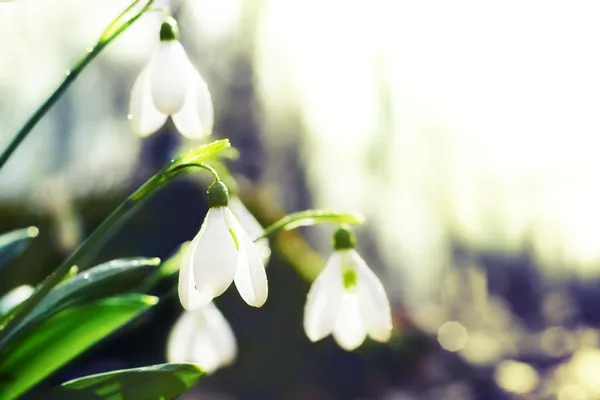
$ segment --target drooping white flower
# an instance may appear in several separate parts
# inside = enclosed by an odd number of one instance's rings
[[[168,116],[172,116],[175,125],[181,134],[189,138],[195,139],[204,137],[212,132],[214,113],[211,95],[205,82],[199,73],[192,64],[178,38],[177,24],[174,19],[169,17],[161,26],[160,35],[160,43],[156,52],[141,72],[133,86],[129,106],[130,112],[129,117],[134,131],[142,137],[148,136],[158,130],[165,122]]]
[[[332,334],[337,343],[346,350],[353,350],[363,343],[367,335],[376,341],[385,342],[389,340],[392,328],[391,311],[388,298],[380,281],[354,249],[355,245],[354,234],[347,228],[341,227],[334,236],[334,245],[335,251],[330,257],[324,269],[314,282],[308,294],[304,312],[304,329],[309,339],[314,342]]]
[[[167,347],[167,361],[173,363],[186,362],[198,364],[209,374],[220,368],[229,365],[237,358],[237,346],[235,337],[230,325],[215,305],[212,302],[194,311],[184,311],[173,327],[169,336]]]
[[[187,310],[193,310],[207,304],[222,293],[234,282],[242,298],[251,306],[260,307],[265,303],[268,295],[268,288],[267,279],[262,258],[257,247],[240,225],[236,218],[228,207],[229,199],[227,188],[220,180],[212,184],[208,190],[208,202],[210,208],[199,232],[187,248],[180,271],[178,288],[181,304]]]
[[[238,220],[240,224],[249,237],[253,240],[261,236],[264,230],[263,226],[261,225],[238,197],[232,196],[229,201],[229,207]],[[258,248],[265,266],[267,265],[271,254],[268,238],[263,238],[254,242],[257,247]]]

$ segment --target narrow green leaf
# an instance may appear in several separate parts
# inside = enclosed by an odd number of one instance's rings
[[[146,1],[135,0],[107,27],[100,38],[99,43],[109,42],[119,35],[119,33],[125,30],[147,10],[153,2],[153,0],[144,0]]]
[[[15,399],[54,371],[103,338],[127,323],[158,302],[158,298],[151,296],[131,294],[117,297],[109,298],[67,308],[43,321],[35,330],[28,332],[28,336],[16,346],[12,346],[3,356],[0,360],[0,398],[6,400]]]
[[[24,301],[31,296],[31,295],[35,290],[32,286],[28,285],[22,285],[17,287],[10,291],[0,298],[0,317],[8,313]]]
[[[127,400],[169,400],[177,398],[194,386],[205,374],[200,367],[194,364],[180,363],[182,364],[164,364],[125,370],[114,371],[85,377],[66,382],[49,397],[45,397],[44,400],[57,399],[72,400],[79,399],[95,399],[110,400],[114,399]]]
[[[230,143],[228,139],[223,139],[221,140],[217,140],[186,152],[173,160],[167,170],[172,170],[180,166],[187,164],[192,164],[201,163],[218,155],[224,150],[230,147]]]
[[[170,276],[178,272],[183,261],[184,254],[188,247],[191,242],[191,240],[180,245],[176,252],[171,255],[168,259],[163,262],[160,268],[160,272],[161,276],[165,277]]]
[[[303,226],[308,226],[323,223],[346,224],[361,224],[365,222],[365,218],[362,214],[354,213],[345,213],[323,210],[306,210],[288,215],[266,228],[261,235],[255,241],[268,236],[280,230],[291,230]]]
[[[37,228],[32,226],[28,228],[16,230],[0,235],[0,268],[1,268],[14,258],[22,253],[27,247],[30,241],[38,235],[39,231]]]
[[[152,274],[160,263],[160,258],[132,258],[114,260],[97,266],[78,274],[51,290],[45,297],[2,342],[9,345],[14,341],[19,342],[18,335],[30,329],[37,329],[36,325],[43,319],[71,305],[134,291],[141,281]],[[4,351],[0,350],[0,356]]]
[[[189,241],[184,243],[168,258],[149,276],[138,286],[137,291],[143,293],[148,293],[152,290],[164,280],[167,279],[178,272],[183,261],[183,257],[186,249],[190,242]]]

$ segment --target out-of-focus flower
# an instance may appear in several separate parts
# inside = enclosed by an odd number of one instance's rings
[[[210,208],[199,232],[188,247],[180,270],[179,281],[179,295],[182,306],[188,310],[193,310],[207,304],[226,290],[234,280],[241,297],[250,305],[259,308],[265,303],[268,293],[267,279],[263,262],[257,247],[240,225],[236,218],[228,207],[229,199],[228,189],[220,180],[212,184],[208,190],[208,203]]]
[[[262,235],[264,229],[263,227],[250,212],[239,198],[235,196],[232,196],[229,201],[229,208],[237,218],[241,226],[251,239],[255,239]],[[267,265],[271,254],[268,238],[263,238],[254,242],[258,248],[265,266]]]
[[[212,132],[214,113],[211,95],[205,82],[199,73],[190,62],[185,50],[178,39],[178,30],[176,21],[170,17],[161,25],[160,34],[160,44],[157,51],[141,72],[132,89],[129,107],[130,111],[129,117],[134,131],[141,136],[145,137],[157,131],[165,122],[170,115],[180,133],[189,138],[195,139],[204,137]]]
[[[314,282],[308,294],[304,314],[304,329],[309,339],[314,342],[320,340],[332,333],[334,338],[341,347],[347,350],[353,350],[362,344],[367,335],[376,341],[385,342],[390,338],[392,326],[391,313],[389,301],[380,281],[355,250],[355,236],[349,228],[341,227],[334,235],[334,253],[329,259],[324,269]]]
[[[194,311],[184,311],[173,327],[168,340],[167,351],[167,360],[174,363],[181,362],[188,362],[200,365],[207,373],[211,373],[219,368],[229,365],[235,360],[237,353],[237,346],[235,337],[230,325],[215,305],[212,302]]]

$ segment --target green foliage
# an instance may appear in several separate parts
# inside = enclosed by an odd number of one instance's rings
[[[139,282],[152,274],[160,263],[158,258],[131,258],[114,260],[97,266],[79,274],[52,289],[38,305],[32,310],[12,333],[5,338],[4,343],[11,344],[11,340],[27,329],[35,329],[41,320],[71,305],[78,304],[107,297],[134,291]],[[0,356],[4,353],[0,349]]]
[[[13,259],[22,253],[27,247],[32,239],[38,235],[38,229],[33,227],[16,230],[0,235],[0,269]]]
[[[174,159],[168,167],[168,170],[174,170],[174,169],[187,164],[193,164],[205,162],[218,155],[226,149],[230,147],[230,143],[228,139],[223,139],[214,141],[191,150]]]
[[[190,169],[199,167],[211,171],[215,171],[209,166],[203,163],[206,161],[212,159],[220,155],[220,153],[229,148],[230,144],[228,139],[223,139],[214,141],[191,150],[174,159],[165,167],[134,192],[130,197],[130,201],[135,203],[145,198],[150,194],[184,171],[189,171]]]
[[[111,400],[115,399],[126,400],[168,400],[175,399],[195,385],[205,374],[197,365],[181,363],[183,364],[164,364],[132,369],[115,371],[85,377],[66,382],[51,395],[42,400],[57,400],[94,399]]]
[[[182,264],[185,251],[190,242],[186,242],[181,245],[171,256],[161,263],[160,267],[155,269],[138,287],[138,291],[142,293],[148,293],[163,281],[168,279],[179,272],[181,264]]]
[[[26,336],[19,340],[18,346],[10,346],[0,360],[0,398],[8,400],[17,398],[22,394],[58,368],[103,338],[133,319],[158,302],[157,297],[135,294],[130,294],[94,301],[69,307],[43,320],[35,330],[29,330]]]
[[[323,210],[307,210],[287,215],[265,229],[261,236],[258,237],[255,241],[268,236],[280,230],[291,230],[303,226],[308,226],[323,223],[346,224],[361,224],[365,222],[365,218],[363,215],[356,213],[345,213]]]
[[[101,44],[107,44],[113,40],[130,26],[148,10],[154,1],[155,0],[135,0],[105,29],[98,43]]]
[[[11,292],[5,294],[4,296],[0,297],[0,320],[2,320],[2,317],[7,314],[29,296],[34,289],[28,285],[23,285],[13,289]]]

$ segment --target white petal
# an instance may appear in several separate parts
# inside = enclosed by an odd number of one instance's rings
[[[168,115],[173,115],[180,111],[183,106],[190,83],[193,68],[182,45],[176,40],[172,40],[160,43],[157,55],[150,76],[150,80],[151,94],[154,106],[161,112]]]
[[[235,337],[231,327],[223,315],[213,303],[209,303],[203,310],[206,321],[209,328],[209,334],[211,338],[211,341],[220,358],[220,366],[230,365],[237,358],[237,346]]]
[[[264,238],[254,242],[254,243],[257,248],[264,266],[266,267],[267,266],[270,259],[271,254],[271,250],[268,238]]]
[[[253,240],[255,239],[263,233],[264,229],[261,225],[256,219],[250,212],[243,203],[238,197],[232,196],[229,200],[229,207],[232,212],[241,226],[250,238]]]
[[[212,341],[210,327],[209,326],[204,307],[194,311],[187,311],[183,313],[174,326],[168,339],[167,352],[167,361],[176,363],[181,362],[195,363],[199,365],[208,373],[212,373],[221,366],[221,357],[217,349]]]
[[[362,321],[359,309],[359,304],[357,296],[352,292],[345,292],[343,296],[339,313],[335,321],[333,336],[339,345],[346,350],[350,351],[355,349],[363,343],[366,337],[367,333]]]
[[[189,86],[182,108],[172,116],[174,122],[179,132],[186,137],[192,139],[198,139],[211,134],[212,132],[214,120],[214,112],[212,99],[210,93],[206,84],[199,73],[192,66],[190,69],[190,77]]]
[[[230,209],[236,217],[240,225],[251,239],[254,240],[263,233],[264,229],[261,225],[245,206],[238,197],[231,197],[229,201],[229,207]],[[266,237],[255,242],[261,256],[264,265],[266,266],[270,258],[271,252],[268,239]]]
[[[261,256],[256,246],[241,227],[235,217],[227,207],[225,213],[228,226],[232,228],[236,234],[239,242],[240,248],[245,255],[245,258],[240,258],[234,278],[236,286],[242,298],[250,305],[256,307],[260,307],[266,302],[268,295],[268,284],[265,270]]]
[[[196,333],[199,329],[198,316],[197,312],[184,311],[174,325],[169,335],[167,346],[167,361],[172,363],[187,362],[193,362],[191,358],[192,353],[191,352],[195,338]]]
[[[169,362],[189,362],[198,364],[206,371],[210,373],[221,367],[232,363],[237,355],[237,347],[235,337],[230,326],[222,314],[212,302],[197,310],[184,312],[174,326],[169,337],[167,348],[167,358]]]
[[[210,336],[210,332],[204,328],[195,333],[192,349],[190,348],[190,361],[201,366],[203,370],[210,374],[217,370],[222,364],[222,359]]]
[[[204,225],[197,237],[195,245],[190,245],[191,251],[190,257],[196,289],[202,295],[211,299],[220,295],[231,285],[241,253],[237,248],[232,236],[225,221],[224,212],[227,208],[219,207],[210,209],[205,219]]]
[[[341,303],[344,292],[341,265],[341,258],[337,252],[330,256],[324,269],[316,279],[312,285],[307,296],[307,300],[304,311],[304,319],[303,323],[306,334],[309,339],[314,342],[320,340],[332,332]]]
[[[165,123],[167,116],[157,110],[153,103],[151,93],[149,76],[154,64],[154,57],[144,68],[136,80],[131,91],[129,106],[129,117],[132,128],[137,135],[145,137],[155,132]]]
[[[380,281],[356,251],[351,250],[343,254],[344,261],[353,264],[357,275],[357,285],[355,289],[358,299],[361,318],[371,338],[381,342],[385,342],[389,340],[392,328],[392,321],[390,305],[387,295]]]
[[[206,218],[200,232],[189,245],[185,252],[179,273],[178,288],[179,298],[183,308],[187,310],[195,310],[205,305],[211,301],[212,297],[206,293],[201,293],[196,290],[195,280],[193,273],[193,265],[191,261],[191,256],[192,250],[197,244],[198,239],[202,236],[201,234],[206,225]]]

